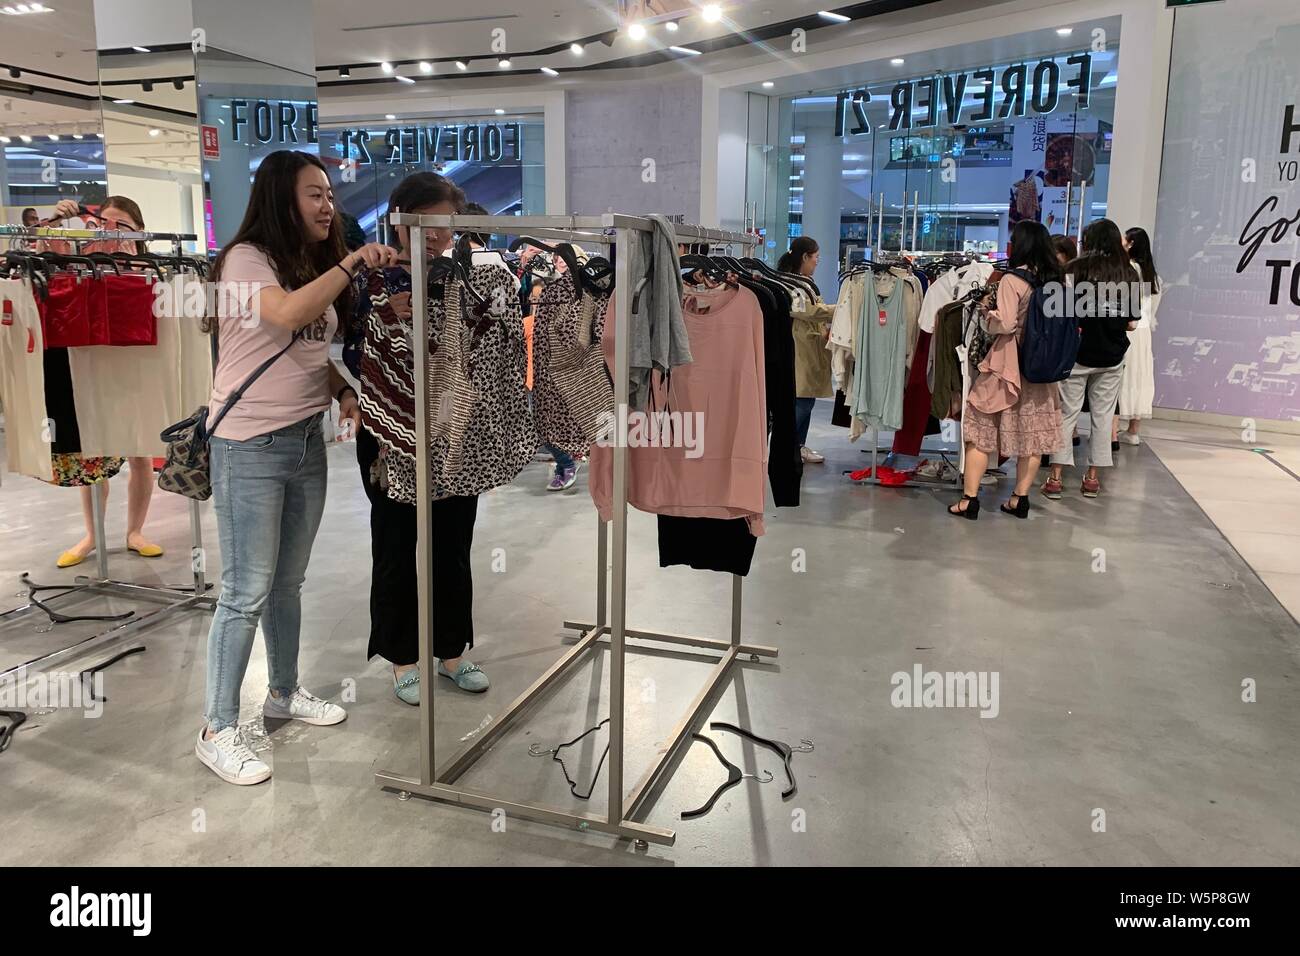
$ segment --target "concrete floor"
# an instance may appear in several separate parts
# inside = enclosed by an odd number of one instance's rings
[[[812,737],[817,751],[794,757],[800,793],[782,803],[779,762],[719,731],[712,734],[733,762],[777,772],[777,783],[742,782],[705,819],[681,821],[726,775],[707,748],[695,744],[646,819],[677,830],[677,846],[640,852],[610,838],[510,819],[497,833],[488,814],[379,792],[373,771],[417,772],[418,712],[395,701],[386,664],[367,661],[368,517],[351,446],[332,447],[328,510],[305,587],[301,671],[307,687],[336,698],[355,681],[348,722],[334,728],[261,725],[266,666],[259,642],[244,688],[244,716],[276,771],[271,783],[249,789],[224,785],[192,756],[201,717],[208,615],[194,614],[143,633],[148,650],[106,670],[106,708],[100,720],[73,711],[33,712],[0,762],[0,864],[371,864],[375,863],[712,865],[815,864],[1294,864],[1300,861],[1300,628],[1149,447],[1123,448],[1102,499],[1041,500],[1027,523],[997,514],[991,489],[980,522],[952,521],[942,510],[952,493],[851,486],[838,476],[866,458],[818,413],[812,441],[829,459],[808,469],[803,507],[771,513],[744,596],[745,639],[781,647],[779,665],[743,665],[720,698],[713,715],[792,742]],[[438,751],[447,756],[564,652],[562,620],[593,615],[595,516],[582,478],[574,494],[545,495],[546,466],[538,464],[482,502],[475,545],[477,652],[494,685],[482,698],[437,686]],[[567,741],[608,714],[601,686],[609,662],[602,651],[472,769],[464,782],[506,798],[603,812],[604,773],[589,804],[570,798],[558,766],[527,754],[528,743]],[[726,637],[731,593],[726,576],[657,566],[653,517],[631,513],[630,625]],[[81,535],[77,495],[7,474],[0,492],[0,607],[20,604],[9,585],[27,568],[54,582],[77,574],[53,569],[54,556]],[[627,782],[635,781],[708,673],[709,660],[648,652],[629,657]],[[991,720],[970,709],[899,709],[891,705],[891,675],[919,664],[926,670],[998,672],[1001,711]],[[155,563],[113,550],[113,575],[146,582],[187,578],[188,520],[182,499],[159,494],[149,528],[169,552]],[[31,617],[0,625],[0,671],[91,631],[90,625],[65,625],[41,635]],[[116,484],[109,515],[109,541],[122,541],[125,485]],[[571,766],[586,783],[607,737],[603,731]],[[1258,703],[1241,702],[1244,678],[1257,680]],[[805,549],[807,572],[792,571],[794,549]]]

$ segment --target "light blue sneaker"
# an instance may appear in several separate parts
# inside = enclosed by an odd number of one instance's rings
[[[394,693],[397,698],[408,705],[420,706],[420,677],[419,668],[417,667],[407,672],[400,680],[395,679]]]
[[[451,680],[461,689],[473,693],[483,693],[489,688],[489,681],[487,676],[477,665],[463,660],[454,675],[439,661],[437,673]]]

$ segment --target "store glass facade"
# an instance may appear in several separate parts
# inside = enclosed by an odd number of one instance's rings
[[[455,181],[465,192],[469,200],[485,207],[490,215],[534,215],[545,214],[544,125],[540,115],[447,117],[407,122],[400,126],[369,123],[320,130],[320,154],[330,169],[338,203],[368,241],[387,239],[385,216],[389,194],[404,177],[419,171],[435,171]]]
[[[65,135],[53,142],[46,136],[31,136],[32,143],[23,143],[17,135],[10,137],[12,142],[3,146],[2,163],[4,195],[0,205],[17,208],[32,207],[46,210],[62,198],[75,198],[92,206],[106,196],[106,171],[103,143],[95,134],[86,134],[81,140]]]
[[[952,66],[942,72],[898,77],[899,67],[885,66],[893,75],[882,81],[874,68],[864,67],[864,83],[852,88],[831,89],[784,99],[780,104],[778,144],[766,196],[769,253],[781,251],[797,235],[811,235],[823,247],[819,280],[833,290],[835,270],[872,255],[878,233],[883,250],[1004,252],[1009,231],[1021,218],[1040,221],[1054,234],[1078,232],[1081,214],[1085,223],[1106,215],[1118,57],[1118,30],[1088,46],[994,64],[963,64],[960,48],[941,58]]]

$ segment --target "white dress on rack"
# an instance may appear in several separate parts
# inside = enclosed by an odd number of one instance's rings
[[[1162,293],[1145,290],[1141,302],[1141,317],[1136,328],[1128,333],[1130,344],[1125,356],[1116,416],[1121,420],[1148,419],[1152,417],[1155,388],[1154,375],[1153,333],[1156,323],[1156,315]]]

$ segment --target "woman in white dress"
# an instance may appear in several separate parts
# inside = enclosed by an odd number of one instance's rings
[[[1134,267],[1142,279],[1141,318],[1134,330],[1129,332],[1130,345],[1125,360],[1112,441],[1122,440],[1129,445],[1140,445],[1140,421],[1151,417],[1155,388],[1154,376],[1153,331],[1162,291],[1155,265],[1148,233],[1139,226],[1125,232],[1124,244]],[[1127,431],[1119,435],[1119,423],[1121,419],[1128,421]]]

